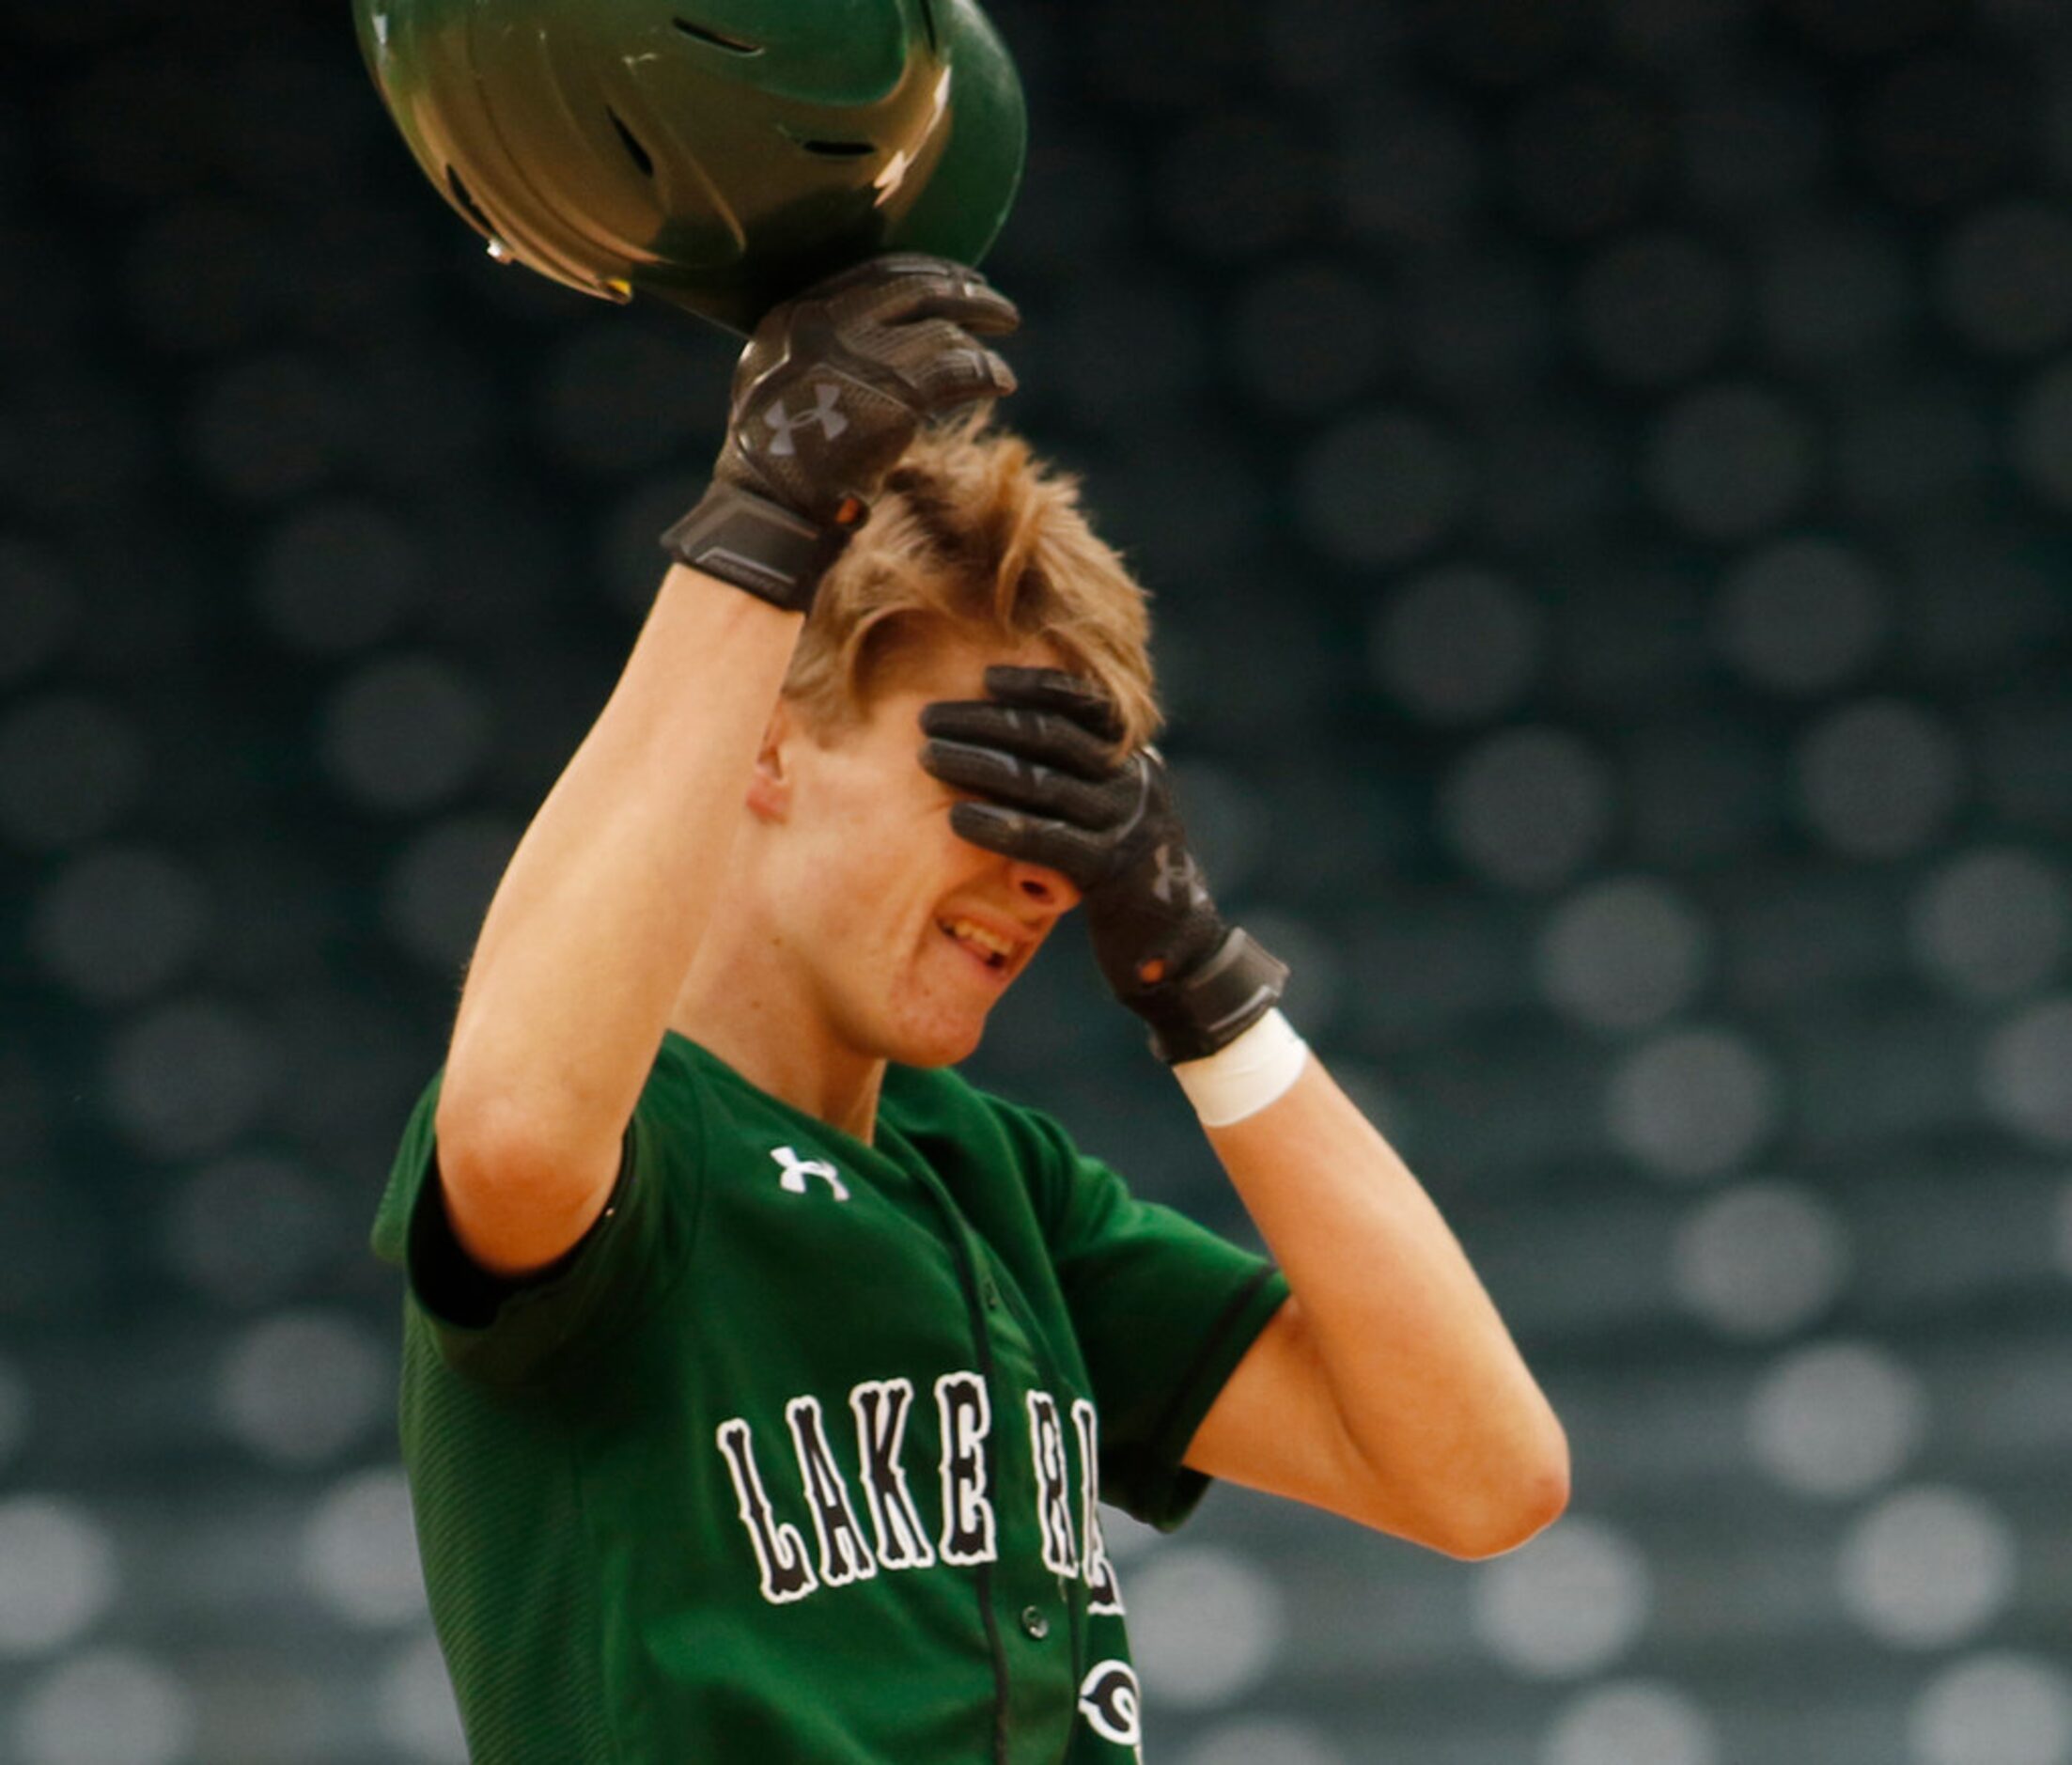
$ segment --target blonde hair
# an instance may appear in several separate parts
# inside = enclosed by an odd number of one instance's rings
[[[832,735],[863,720],[891,660],[941,631],[1006,645],[1048,639],[1069,667],[1097,680],[1117,708],[1127,751],[1149,740],[1161,723],[1149,657],[1146,596],[1114,551],[1094,534],[1079,504],[1078,480],[1039,462],[1018,436],[987,429],[984,413],[955,425],[923,431],[889,477],[865,524],[823,580],[783,688],[812,726]]]

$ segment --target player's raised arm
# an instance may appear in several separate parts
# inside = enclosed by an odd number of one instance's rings
[[[616,1175],[622,1135],[650,1069],[684,974],[722,898],[730,853],[761,740],[818,583],[926,418],[1013,389],[1006,365],[974,338],[1013,329],[1015,309],[974,273],[937,258],[902,255],[873,259],[773,311],[748,344],[734,380],[728,432],[708,496],[665,539],[672,566],[609,701],[527,829],[495,893],[470,964],[449,1050],[436,1126],[445,1201],[460,1243],[490,1271],[515,1275],[548,1264],[576,1243],[600,1212]]]
[[[1418,1181],[1275,1010],[1286,969],[1221,918],[1191,852],[1162,761],[1151,751],[1114,756],[1114,728],[1091,683],[1051,670],[993,669],[987,676],[988,700],[929,706],[922,764],[940,779],[976,797],[952,811],[958,833],[990,851],[1057,867],[1083,891],[1096,956],[1115,994],[1152,1026],[1154,1050],[1173,1065],[1229,1176],[1287,1278],[1292,1294],[1251,1347],[1196,1430],[1185,1460],[1193,1469],[1307,1502],[1458,1556],[1485,1556],[1516,1545],[1550,1522],[1566,1505],[1569,1464],[1564,1432],[1455,1237]]]

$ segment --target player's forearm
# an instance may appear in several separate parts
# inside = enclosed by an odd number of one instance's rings
[[[464,1123],[499,1141],[534,1139],[547,1151],[615,1148],[650,1068],[678,986],[717,904],[754,761],[802,619],[680,566],[671,568],[611,698],[528,828],[493,897],[469,968],[449,1054],[441,1114],[442,1135]]]
[[[1460,1540],[1468,1554],[1510,1544],[1546,1522],[1566,1501],[1567,1456],[1564,1433],[1454,1234],[1401,1159],[1312,1056],[1294,1086],[1267,1108],[1230,1125],[1206,1132],[1297,1296],[1342,1421],[1392,1511],[1428,1516],[1433,1535]]]

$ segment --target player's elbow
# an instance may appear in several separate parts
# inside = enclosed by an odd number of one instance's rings
[[[1517,1549],[1550,1525],[1566,1511],[1570,1494],[1566,1472],[1541,1474],[1524,1481],[1503,1501],[1479,1504],[1474,1511],[1456,1517],[1444,1537],[1433,1542],[1443,1553],[1464,1562],[1486,1560]]]
[[[1556,1425],[1545,1440],[1507,1457],[1470,1499],[1454,1504],[1437,1536],[1425,1540],[1448,1555],[1466,1561],[1485,1560],[1516,1549],[1550,1526],[1566,1510],[1570,1496],[1570,1465],[1566,1438]]]
[[[581,1240],[605,1201],[617,1167],[617,1143],[585,1145],[562,1143],[513,1111],[486,1110],[478,1113],[443,1107],[434,1121],[438,1168],[448,1215],[458,1241],[475,1261],[493,1273],[516,1278],[553,1262]]]

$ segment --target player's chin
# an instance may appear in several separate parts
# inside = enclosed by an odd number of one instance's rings
[[[902,1014],[891,1039],[895,1047],[889,1057],[902,1065],[926,1068],[955,1065],[969,1057],[980,1046],[992,1000],[953,1000],[932,997],[915,1001],[914,1007]]]
[[[913,1067],[929,1068],[956,1065],[971,1056],[981,1043],[985,1025],[983,1016],[974,1021],[958,1023],[941,1023],[916,1028],[902,1039],[902,1051],[894,1057],[901,1064]]]

